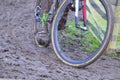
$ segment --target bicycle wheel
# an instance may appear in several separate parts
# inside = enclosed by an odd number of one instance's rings
[[[100,57],[107,47],[110,40],[110,37],[112,33],[113,24],[112,19],[113,16],[110,4],[108,0],[86,0],[86,11],[83,11],[83,9],[85,4],[83,1],[85,0],[80,0],[79,4],[80,4],[78,12],[79,12],[78,23],[79,26],[86,26],[87,28],[87,30],[79,29],[81,28],[76,28],[75,14],[74,1],[70,0],[64,0],[58,9],[58,10],[54,18],[54,20],[52,26],[51,36],[52,40],[52,45],[55,52],[58,58],[63,62],[69,65],[77,67],[84,67],[92,63],[98,59]],[[59,30],[59,24],[61,24],[61,20],[66,13],[67,16],[66,23],[64,23],[65,28],[61,30]],[[87,15],[87,19],[86,17]]]

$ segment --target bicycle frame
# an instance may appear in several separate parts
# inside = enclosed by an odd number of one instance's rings
[[[86,29],[87,20],[86,7],[86,0],[82,0],[82,8],[83,20],[84,24],[83,22],[83,28],[81,25],[80,28],[78,22],[79,24],[79,19],[78,21],[79,13],[78,15],[79,11],[80,3],[81,0],[75,0],[75,5],[74,3],[75,7],[75,17],[76,27],[82,29],[82,30],[86,30],[87,28]],[[55,12],[54,8],[55,10],[56,0],[53,0],[53,5],[52,3],[51,9],[49,13],[50,14],[52,14],[53,15],[52,18],[54,15],[54,10]],[[58,0],[58,4],[60,5],[61,4],[63,0]],[[74,1],[73,0],[73,2],[74,2]]]
[[[72,66],[79,67],[83,67],[88,65],[92,63],[98,59],[102,54],[107,47],[108,43],[109,43],[113,27],[111,27],[113,23],[112,21],[112,17],[113,17],[111,12],[112,10],[110,5],[107,0],[100,0],[100,2],[96,0],[94,0],[93,4],[94,3],[98,3],[100,8],[101,7],[103,6],[103,12],[102,9],[99,15],[97,15],[98,11],[94,12],[93,12],[92,8],[97,10],[96,6],[92,6],[92,2],[89,3],[87,0],[53,0],[49,8],[51,8],[47,12],[48,17],[47,18],[45,27],[47,31],[46,34],[48,33],[48,35],[42,37],[49,37],[48,39],[44,41],[44,39],[40,41],[38,40],[41,38],[41,34],[37,34],[36,30],[35,33],[35,37],[36,43],[40,46],[44,47],[48,47],[51,39],[52,43],[52,44],[54,51],[59,59],[65,63]],[[40,18],[42,15],[39,17],[40,8],[41,10],[43,9],[45,9],[41,7],[43,6],[39,7],[38,8],[38,14],[36,18],[36,23],[38,20],[39,24],[37,25],[42,25],[40,23]],[[89,16],[87,18],[87,7],[90,11],[88,13]],[[39,30],[38,33],[43,31],[42,30],[42,28],[38,28],[42,31]],[[69,33],[73,31],[76,34],[71,34]],[[87,30],[87,26],[89,27],[89,30],[87,31],[85,32],[85,30]],[[100,22],[98,21],[104,21],[104,22],[97,23],[95,22]],[[97,44],[97,47],[95,44],[95,49],[93,43]],[[83,23],[81,27],[80,21]],[[72,51],[70,50],[74,47],[76,48],[72,50]],[[105,21],[104,20],[104,16],[106,17]],[[105,9],[105,14],[103,14],[103,13]],[[89,52],[89,49],[93,49],[91,50]],[[72,44],[71,45],[71,40],[72,40]],[[45,0],[43,1],[47,2]],[[99,17],[95,17],[95,16],[97,16]],[[99,19],[97,20],[96,18],[97,18]],[[84,33],[86,34],[82,34],[82,33]],[[83,43],[84,41],[85,41],[85,43]],[[42,43],[43,41],[44,43],[44,44]],[[93,45],[93,47],[90,46]],[[42,13],[41,14],[45,14],[43,13]],[[74,28],[79,28],[77,29]],[[92,32],[95,31],[94,33]],[[98,34],[96,35],[93,34]],[[95,41],[92,40],[94,39]],[[82,12],[82,16],[81,14]],[[88,20],[88,24],[87,23]],[[39,27],[41,26],[37,26]],[[62,28],[63,26],[63,30]],[[81,31],[82,29],[83,31]],[[87,40],[88,38],[89,40]],[[65,41],[66,39],[66,43]],[[68,41],[69,39],[70,41]],[[85,58],[84,56],[85,54]],[[70,18],[67,18],[68,17]],[[81,18],[82,17],[84,18]],[[103,23],[105,24],[102,24]],[[92,29],[93,28],[95,29]],[[69,34],[71,35],[68,35]],[[102,40],[99,40],[100,39]]]
[[[86,14],[87,16],[86,11],[86,0],[77,0],[73,0],[75,7],[74,5],[75,11],[75,16],[76,28],[78,28],[82,30],[87,30],[86,23],[87,25],[87,18]],[[50,23],[52,23],[52,20],[54,16],[56,9],[57,9],[55,5],[58,3],[58,6],[57,7],[61,4],[63,0],[53,0],[53,4],[51,6],[50,10],[48,14],[49,14],[48,21]],[[79,11],[79,10],[81,10],[82,9],[83,19],[83,26],[80,26],[79,23],[79,18],[78,20],[79,14],[78,15]],[[40,15],[39,17],[40,13],[40,10],[36,11],[38,13],[35,13],[36,21],[37,23],[38,21],[38,27],[39,25]],[[81,9],[80,8],[80,1],[81,1],[82,8]],[[40,1],[42,0],[38,0]],[[40,3],[40,2],[39,1],[39,3]],[[40,9],[41,9],[41,8],[40,7]],[[37,14],[37,15],[36,16],[36,14]]]
[[[84,26],[86,26],[86,20],[87,16],[86,11],[87,10],[86,7],[86,0],[83,0],[84,5],[83,6],[82,10],[84,22]]]

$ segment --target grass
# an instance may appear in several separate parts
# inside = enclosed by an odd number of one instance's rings
[[[82,50],[88,52],[92,52],[96,50],[96,48],[97,50],[100,44],[100,42],[94,37],[90,31],[83,31],[79,29],[76,28],[75,25],[74,21],[71,21],[67,23],[66,31],[64,31],[68,34],[65,34],[71,37],[70,43],[73,44],[74,44],[75,40],[76,42],[80,42],[79,45],[80,43],[79,48]],[[77,36],[82,36],[80,37],[75,37]],[[84,23],[79,23],[82,24]]]
[[[117,39],[117,43],[116,41],[117,45],[116,43],[117,49],[120,49],[120,34],[118,34]]]
[[[45,26],[48,18],[48,13],[44,13],[41,18],[41,23],[43,28]]]
[[[90,52],[92,52],[98,49],[100,45],[99,41],[95,39],[97,38],[93,37],[91,33],[89,31],[88,35],[87,35],[83,38],[81,39],[80,43],[82,43],[82,46],[79,47],[85,51]]]

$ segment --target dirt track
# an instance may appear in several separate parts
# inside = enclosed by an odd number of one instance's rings
[[[33,34],[34,18],[34,10],[35,0],[1,0],[0,3],[0,78],[5,79],[14,79],[19,80],[17,79],[34,80],[120,80],[120,59],[113,59],[109,57],[103,56],[93,64],[84,69],[80,69],[65,65],[57,58],[52,49],[52,47],[46,48],[39,48],[35,43]]]

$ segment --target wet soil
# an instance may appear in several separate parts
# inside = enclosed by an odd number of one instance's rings
[[[35,44],[34,37],[34,33],[33,29],[34,23],[34,12],[35,0],[1,0],[0,3],[0,79],[7,79],[5,80],[11,79],[20,80],[18,79],[25,80],[120,80],[120,59],[112,58],[104,55],[94,63],[91,65],[83,69],[72,67],[65,64],[60,61],[55,55],[51,46],[47,48],[40,48]]]

